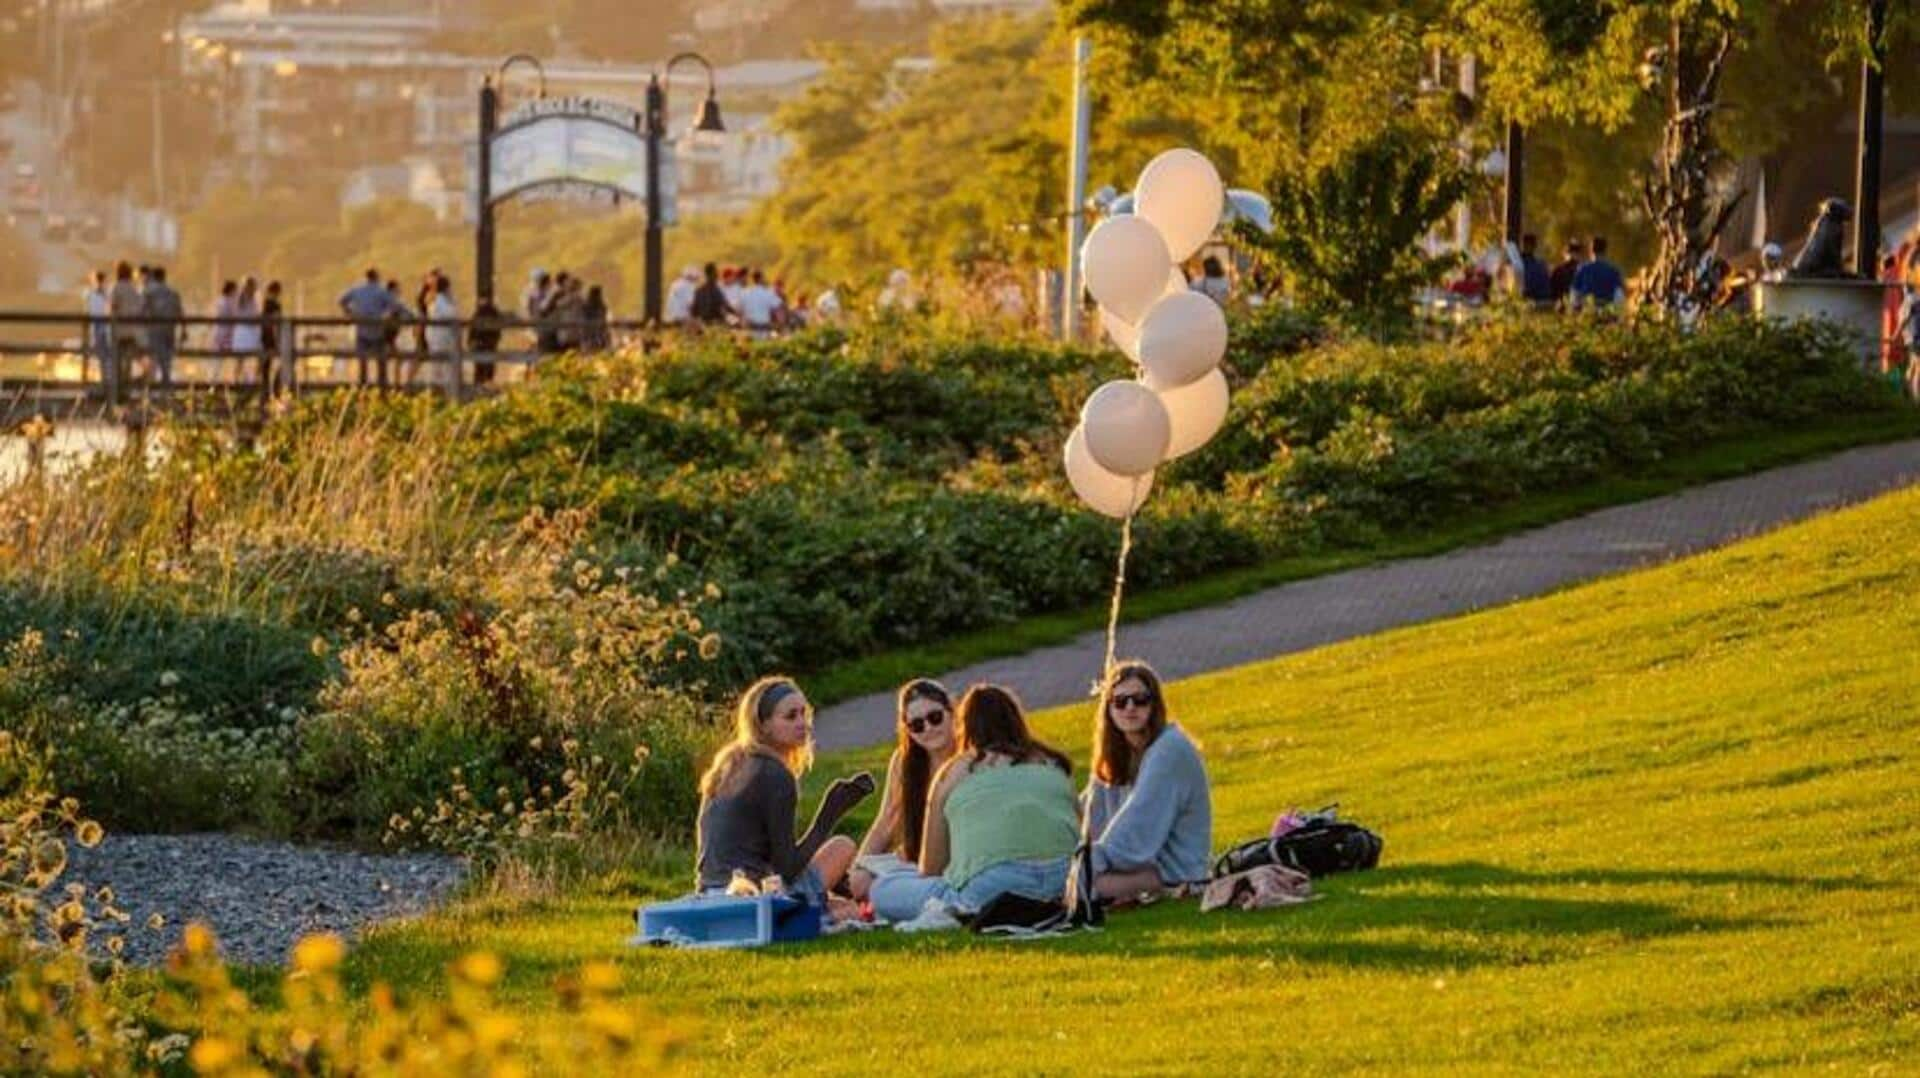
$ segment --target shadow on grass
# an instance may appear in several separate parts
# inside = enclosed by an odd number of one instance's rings
[[[1405,882],[1456,887],[1646,886],[1651,885],[1712,887],[1744,886],[1778,887],[1822,891],[1849,890],[1886,890],[1897,886],[1893,883],[1856,876],[1804,876],[1762,872],[1631,868],[1609,869],[1570,869],[1529,872],[1499,865],[1473,861],[1452,863],[1397,865],[1344,880],[1363,893]]]
[[[1701,902],[1666,902],[1601,893],[1591,897],[1541,893],[1572,887],[1606,889],[1654,887],[1711,890],[1721,906],[1728,886],[1803,891],[1884,890],[1892,884],[1858,877],[1682,869],[1592,868],[1532,871],[1479,862],[1411,864],[1321,881],[1321,899],[1304,906],[1249,914],[1235,911],[1201,915],[1194,901],[1170,902],[1113,915],[1104,931],[1019,943],[979,938],[962,931],[911,936],[878,929],[751,951],[685,952],[626,947],[629,920],[599,939],[599,926],[625,910],[605,899],[543,914],[578,924],[579,953],[516,954],[507,946],[509,992],[539,993],[553,978],[590,959],[616,957],[637,972],[657,962],[713,963],[733,969],[742,963],[963,958],[976,953],[1074,955],[1095,959],[1270,960],[1344,968],[1420,972],[1537,964],[1574,958],[1595,950],[1682,936],[1744,932],[1788,924],[1778,918],[1700,913]],[[409,936],[373,940],[357,957],[354,982],[430,983],[469,944]],[[456,937],[484,938],[488,917]]]

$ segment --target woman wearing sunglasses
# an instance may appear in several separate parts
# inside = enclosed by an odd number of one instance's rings
[[[874,879],[894,872],[916,872],[932,778],[955,753],[955,729],[952,696],[939,682],[922,678],[903,684],[897,698],[898,745],[889,761],[880,808],[858,851],[858,860],[849,875],[849,888],[855,899],[866,899]]]
[[[1002,686],[978,685],[968,690],[958,707],[958,735],[954,756],[936,776],[928,802],[917,873],[886,874],[872,883],[871,897],[875,913],[891,922],[917,918],[930,898],[966,910],[977,910],[1002,894],[1017,893],[1038,899],[1057,898],[1064,889],[1069,859],[1077,841],[1077,810],[1070,780],[1071,764],[1064,755],[1030,735],[1018,698]]]
[[[747,687],[736,705],[734,738],[721,748],[700,782],[701,800],[698,821],[697,883],[702,894],[726,890],[737,875],[757,885],[777,875],[783,886],[824,907],[829,889],[844,875],[856,852],[852,839],[831,834],[841,817],[875,788],[872,777],[865,772],[835,781],[828,789],[807,832],[796,841],[794,830],[799,796],[799,780],[812,763],[811,706],[797,685],[785,677],[766,677]]]
[[[1187,884],[1203,883],[1209,876],[1212,817],[1208,777],[1196,745],[1178,725],[1169,721],[1161,680],[1147,664],[1133,659],[1116,665],[1105,680],[1093,739],[1092,776],[1084,795],[1086,834],[1090,840],[1096,895],[1110,901],[1159,895]]]

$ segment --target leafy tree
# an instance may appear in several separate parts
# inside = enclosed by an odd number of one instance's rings
[[[893,50],[838,47],[824,54],[829,70],[796,101],[778,112],[775,122],[795,147],[783,166],[780,190],[762,207],[758,218],[779,246],[784,270],[812,282],[875,280],[897,265],[929,272],[1035,262],[1050,257],[1063,207],[1065,76],[1056,59],[1066,48],[1042,19],[992,18],[944,24],[933,33],[931,65],[905,65]]]
[[[1452,259],[1428,255],[1417,246],[1421,236],[1469,191],[1470,178],[1451,152],[1418,133],[1391,129],[1343,152],[1340,157],[1303,175],[1281,174],[1271,178],[1276,228],[1270,236],[1245,228],[1242,235],[1262,260],[1291,274],[1296,297],[1309,305],[1340,311],[1368,324],[1405,318],[1412,290],[1435,281]]]

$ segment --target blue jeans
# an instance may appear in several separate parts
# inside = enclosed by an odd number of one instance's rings
[[[914,872],[901,872],[880,877],[871,885],[870,898],[875,914],[888,921],[904,921],[918,917],[928,899],[933,898],[970,912],[977,911],[1000,894],[1018,893],[1037,899],[1056,899],[1064,893],[1069,859],[1063,857],[1054,859],[1003,862],[989,866],[957,889],[943,877],[927,877]]]
[[[787,893],[804,899],[816,907],[825,908],[828,890],[817,868],[810,863],[801,875],[785,888]],[[724,895],[726,891],[725,887],[698,888],[695,893],[703,896]]]

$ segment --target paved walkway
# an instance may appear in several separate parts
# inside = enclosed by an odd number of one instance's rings
[[[1216,607],[1195,610],[1120,627],[1119,652],[1148,658],[1165,677],[1177,679],[1536,596],[1565,586],[1713,548],[1920,481],[1920,439],[1861,449],[1597,512],[1477,547],[1435,556],[1396,561],[1278,586]],[[955,691],[975,681],[995,681],[1016,687],[1029,707],[1042,708],[1083,700],[1104,656],[1104,631],[1091,631],[1067,643],[939,674]],[[860,697],[827,709],[817,718],[817,736],[823,749],[860,747],[893,740],[892,693]]]

